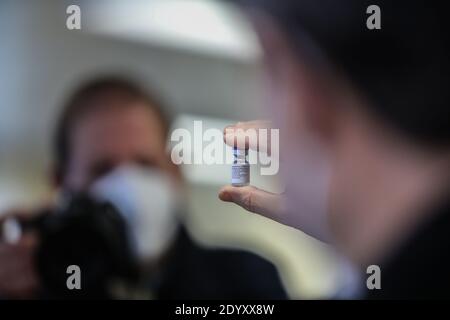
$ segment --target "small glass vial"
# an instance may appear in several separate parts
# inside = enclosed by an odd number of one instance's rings
[[[248,149],[243,150],[235,147],[233,149],[233,154],[234,158],[232,168],[232,177],[231,182],[233,186],[237,186],[239,187],[249,185],[250,181],[250,166],[248,160]]]

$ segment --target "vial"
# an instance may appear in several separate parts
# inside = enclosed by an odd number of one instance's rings
[[[243,150],[235,147],[233,149],[233,153],[234,159],[233,157],[232,172],[232,177],[231,182],[233,186],[239,186],[237,187],[249,185],[250,181],[250,166],[248,160],[248,149]]]

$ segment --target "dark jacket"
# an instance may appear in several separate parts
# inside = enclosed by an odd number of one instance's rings
[[[173,251],[167,263],[164,275],[158,289],[157,298],[162,299],[286,299],[287,297],[282,285],[277,271],[272,263],[254,254],[240,250],[222,249],[207,249],[195,243],[190,237],[185,229],[181,228]]]
[[[364,298],[371,299],[413,299],[450,298],[450,197],[447,197],[441,204],[430,211],[427,219],[416,231],[386,262],[380,265],[381,271],[381,290],[367,290]]]

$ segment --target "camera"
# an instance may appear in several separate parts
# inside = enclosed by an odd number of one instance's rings
[[[42,284],[42,288],[39,294],[39,298],[78,299],[90,298],[107,299],[112,298],[111,287],[115,282],[131,284],[138,280],[138,266],[136,258],[131,248],[126,223],[116,208],[108,202],[100,202],[86,194],[78,194],[70,198],[65,205],[55,210],[42,212],[33,220],[26,222],[22,222],[22,228],[36,232],[39,237],[39,243],[35,258],[37,270]],[[68,267],[75,265],[80,269],[80,289],[72,289],[67,285],[68,273]]]

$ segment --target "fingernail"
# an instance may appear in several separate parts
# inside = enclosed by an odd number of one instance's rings
[[[225,127],[224,130],[224,134],[232,133],[230,132],[233,131],[234,125],[229,125]]]
[[[221,199],[223,201],[230,201],[232,200],[231,196],[228,192],[224,191],[223,191],[219,193],[219,199]]]
[[[235,145],[237,144],[236,140],[236,136],[232,133],[226,133],[223,138],[223,140],[226,144],[231,145],[231,144]]]

